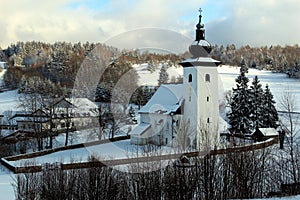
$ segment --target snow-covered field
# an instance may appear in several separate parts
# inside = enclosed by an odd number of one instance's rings
[[[274,96],[274,98],[277,103],[276,105],[278,110],[281,110],[280,101],[284,92],[288,92],[295,96],[295,100],[300,99],[300,80],[288,78],[286,74],[278,73],[274,73],[270,71],[262,71],[254,69],[249,69],[249,73],[245,75],[250,79],[249,84],[250,84],[255,76],[259,76],[258,77],[264,89],[266,84],[268,84],[270,89]],[[239,73],[239,68],[235,67],[223,66],[218,68],[218,70],[224,90],[229,90],[236,85],[235,79]],[[295,111],[300,112],[300,102],[296,101],[296,106]]]
[[[111,143],[97,146],[65,152],[60,152],[38,158],[33,161],[36,163],[41,164],[45,162],[58,161],[69,162],[72,160],[86,160],[87,156],[92,152],[95,152],[103,158],[124,158],[128,157],[128,151],[133,152],[139,149],[132,149],[132,145],[129,145],[129,141],[123,141],[112,144]],[[275,73],[268,71],[259,71],[254,69],[250,69],[247,75],[251,81],[256,74],[264,87],[268,83],[277,103],[279,102],[283,92],[287,91],[295,95],[296,100],[300,98],[300,80],[291,79],[287,78],[285,74]],[[220,79],[223,90],[229,90],[235,86],[235,79],[239,73],[239,68],[226,66],[217,67],[221,78]],[[0,166],[0,189],[1,199],[14,199],[14,195],[11,183],[13,180],[10,174]],[[0,114],[6,110],[18,110],[18,96],[17,91],[7,91],[9,92],[0,93]],[[156,85],[159,75],[159,71],[152,73],[144,69],[148,66],[144,65],[136,65],[134,66],[138,71],[140,78],[140,84],[145,85]],[[182,68],[174,68],[174,67],[168,70],[170,79],[172,76],[177,77],[183,74]],[[281,199],[300,199],[300,195],[296,197],[280,198]],[[297,104],[296,111],[300,112],[300,104],[298,101]],[[277,104],[278,111],[281,107]],[[18,165],[22,163],[14,163],[14,164]],[[17,161],[21,162],[25,161]]]
[[[262,71],[254,69],[249,69],[248,73],[245,75],[250,79],[249,84],[250,85],[254,77],[257,75],[264,89],[267,83],[268,84],[272,92],[277,103],[277,109],[280,110],[280,106],[279,103],[282,96],[284,92],[289,92],[295,95],[295,100],[300,99],[300,80],[293,79],[287,78],[287,75],[282,73],[274,73],[270,71]],[[232,67],[224,65],[217,68],[220,76],[219,82],[220,80],[219,89],[222,91],[230,90],[236,85],[235,80],[239,73],[239,67]],[[140,77],[139,84],[142,85],[157,85],[159,74],[159,69],[152,73],[146,69],[148,64],[143,64],[139,65],[132,65],[137,70]],[[176,78],[183,75],[183,68],[181,67],[177,68],[173,66],[168,69],[167,71],[169,75],[170,80],[172,76]],[[298,106],[297,106],[295,111],[300,111],[300,101]],[[221,95],[220,98],[224,98]]]
[[[7,200],[11,200],[15,199],[14,194],[13,188],[12,183],[13,185],[13,179],[14,175],[12,174],[5,168],[0,164],[0,194],[0,199]]]

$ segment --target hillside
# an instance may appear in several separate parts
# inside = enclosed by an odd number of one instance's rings
[[[269,84],[269,85],[278,103],[284,90],[285,91],[288,90],[295,94],[296,98],[300,98],[300,88],[298,87],[299,83],[297,80],[287,78],[286,74],[274,73],[270,71],[263,71],[255,69],[250,69],[248,75],[251,80],[256,74],[261,81],[262,85]],[[224,66],[217,67],[220,75],[220,85],[221,91],[224,90],[224,91],[229,90],[235,85],[235,79],[239,72],[239,68],[236,67]],[[159,69],[155,70],[155,72],[151,73],[144,68],[147,67],[147,64],[137,64],[133,66],[136,69],[139,76],[139,83],[144,84],[157,84]],[[0,190],[2,194],[5,194],[5,196],[1,196],[6,199],[13,199],[14,195],[11,183],[13,176],[9,175],[7,171],[3,170],[0,165]],[[14,91],[4,92],[0,94],[0,112],[6,109],[17,109],[18,92],[15,89]],[[182,75],[182,68],[174,68],[172,73],[170,67],[170,75]],[[299,197],[295,197],[294,199],[299,199]],[[283,199],[289,199],[288,197]],[[279,106],[277,102],[278,108]]]

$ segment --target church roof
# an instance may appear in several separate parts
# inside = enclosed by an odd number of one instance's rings
[[[208,66],[215,67],[222,63],[221,62],[210,57],[199,57],[197,58],[190,58],[185,60],[180,63],[183,67],[198,66]]]
[[[183,84],[167,84],[165,85],[161,85],[153,96],[148,103],[144,106],[142,108],[139,112],[140,113],[149,113],[166,114],[170,114],[171,112],[175,112],[179,109],[182,104],[184,99],[183,98],[184,94],[187,90],[186,86]]]

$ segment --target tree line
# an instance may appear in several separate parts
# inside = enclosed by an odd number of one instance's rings
[[[277,150],[273,146],[266,149],[220,155],[208,155],[200,157],[190,158],[180,158],[176,161],[170,161],[166,167],[161,166],[159,170],[141,173],[128,173],[120,171],[116,168],[112,168],[108,166],[102,167],[92,167],[85,169],[64,170],[58,169],[45,169],[40,173],[28,173],[17,175],[14,184],[16,199],[127,199],[208,199],[235,199],[262,198],[272,194],[285,195],[291,195],[281,191],[281,184],[291,180],[292,178],[288,170],[288,165],[284,165],[284,160],[282,156],[276,154]],[[136,170],[151,169],[152,163],[145,163],[139,165],[133,164],[121,167],[130,170]],[[299,170],[299,161],[295,167]]]
[[[222,46],[215,45],[211,53],[213,57],[221,61],[225,64],[233,66],[239,66],[241,59],[244,59],[245,63],[248,67],[252,67],[260,69],[272,70],[276,72],[287,72],[293,70],[299,71],[298,64],[300,60],[300,48],[298,45],[290,46],[289,45],[283,46],[278,45],[274,46],[251,47],[248,45],[238,48],[233,44],[225,46],[221,45]]]

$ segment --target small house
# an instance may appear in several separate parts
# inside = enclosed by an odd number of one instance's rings
[[[278,135],[279,135],[278,131],[274,128],[259,128],[257,129],[253,132],[252,137],[255,141],[262,141],[266,140],[270,138],[274,138],[278,139]]]

